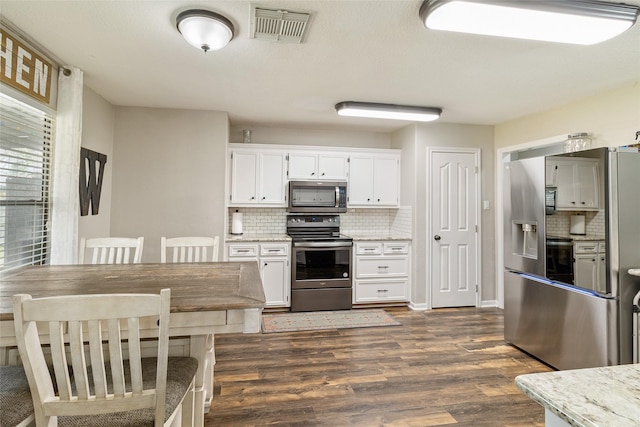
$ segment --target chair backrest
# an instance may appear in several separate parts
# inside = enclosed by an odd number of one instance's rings
[[[13,299],[14,324],[19,351],[33,396],[36,425],[56,425],[58,416],[95,415],[149,408],[155,408],[155,425],[162,425],[164,421],[168,355],[168,331],[170,300],[170,289],[164,289],[158,294],[115,294],[50,297],[34,299],[29,295],[15,295]],[[140,329],[148,329],[150,324],[158,324],[158,346],[155,388],[143,388]],[[35,322],[48,323],[51,355],[57,388],[53,385]],[[128,350],[128,361],[123,350],[123,340]]]
[[[90,264],[125,264],[132,263],[136,264],[141,262],[144,241],[144,237],[132,238],[109,237],[105,238],[91,238],[89,239],[81,238],[79,256],[79,264],[85,264],[85,254],[87,251],[91,252]]]
[[[181,237],[171,238],[161,237],[161,262],[166,263],[168,258],[170,262],[214,262],[218,261],[219,243],[219,236],[213,237]],[[166,252],[171,252],[168,257]]]

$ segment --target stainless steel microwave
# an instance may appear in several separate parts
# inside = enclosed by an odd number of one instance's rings
[[[347,181],[289,181],[289,207],[287,211],[297,213],[338,213],[347,211]]]

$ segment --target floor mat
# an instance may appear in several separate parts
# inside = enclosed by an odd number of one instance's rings
[[[387,326],[396,326],[402,324],[396,320],[382,309],[360,309],[356,310],[328,311],[285,313],[263,314],[262,319],[262,333],[268,333],[334,329],[355,328]]]

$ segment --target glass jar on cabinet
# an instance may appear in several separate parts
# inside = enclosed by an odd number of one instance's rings
[[[568,139],[564,142],[564,152],[573,152],[585,150],[591,148],[591,140],[588,133],[574,133],[568,135]]]

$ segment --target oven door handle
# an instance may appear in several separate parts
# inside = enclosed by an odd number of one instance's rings
[[[566,247],[573,246],[573,242],[563,241],[547,241],[546,244],[547,246]]]
[[[345,247],[349,247],[353,246],[353,242],[293,242],[293,247],[306,248],[324,248]]]

